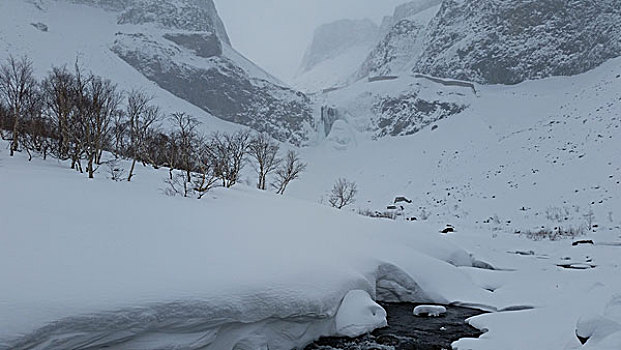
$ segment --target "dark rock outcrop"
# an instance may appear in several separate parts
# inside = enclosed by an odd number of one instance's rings
[[[165,90],[195,105],[218,118],[250,127],[260,132],[266,132],[278,140],[298,145],[305,144],[314,128],[310,99],[303,94],[288,88],[238,53],[231,47],[229,38],[212,0],[66,0],[71,2],[95,6],[118,13],[119,30],[116,34],[111,50],[124,61]]]
[[[412,135],[425,127],[447,117],[457,114],[463,111],[467,106],[452,102],[438,100],[434,101],[427,100],[419,97],[417,91],[412,93],[395,97],[386,97],[375,105],[375,114],[379,117],[374,121],[377,131],[375,137]]]
[[[312,128],[313,122],[309,99],[303,94],[268,81],[252,77],[232,60],[223,56],[213,55],[201,60],[200,64],[194,64],[178,46],[171,43],[167,44],[145,34],[119,34],[112,49],[116,54],[162,88],[224,120],[248,126],[258,131],[267,132],[277,139],[299,145],[304,144],[307,139],[307,133]],[[188,36],[174,36],[175,40],[187,43]],[[199,47],[192,50],[202,52]]]
[[[385,35],[355,76],[359,79],[370,75],[397,74],[421,73],[439,77],[471,81],[486,84],[515,84],[523,81],[554,76],[569,76],[585,72],[596,67],[607,60],[621,55],[621,7],[618,0],[585,1],[553,0],[524,1],[520,0],[485,1],[470,0],[444,0],[438,11],[428,24],[414,21],[412,17],[395,17],[385,20]]]
[[[445,0],[436,16],[429,25],[425,51],[414,66],[413,71],[441,77],[473,81],[486,84],[514,84],[527,80],[555,76],[566,76],[578,74],[592,69],[609,59],[621,55],[621,7],[618,0],[583,1],[555,0],[524,1],[518,0],[492,1],[463,0]]]

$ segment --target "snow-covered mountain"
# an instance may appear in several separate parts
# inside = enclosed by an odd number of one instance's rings
[[[346,19],[322,25],[315,30],[313,39],[304,56],[298,73],[294,79],[294,86],[303,90],[313,92],[344,84],[352,73],[353,74],[363,61],[377,41],[379,36],[379,27],[369,19],[359,20],[352,20]]]
[[[245,58],[232,48],[224,27],[211,0],[159,0],[155,1],[133,0],[114,1],[100,0],[36,0],[32,1],[8,0],[0,3],[0,45],[4,52],[19,56],[27,54],[35,61],[39,72],[43,73],[53,65],[73,64],[77,57],[85,69],[94,71],[128,88],[132,85],[144,86],[132,71],[132,78],[123,73],[130,66],[162,89],[202,109],[202,113],[269,133],[277,139],[299,145],[306,142],[313,123],[309,100],[305,95],[289,88]]]
[[[385,18],[381,27],[382,38],[368,55],[361,66],[349,80],[354,81],[367,77],[390,76],[400,73],[408,68],[414,55],[422,50],[427,43],[425,34],[429,23],[438,11],[440,0],[429,0],[427,1],[416,1],[404,4],[396,8],[393,16]]]
[[[514,84],[522,81],[552,76],[563,76],[574,75],[592,69],[608,59],[621,55],[621,8],[616,0],[592,1],[561,1],[557,0],[525,1],[514,0],[489,2],[470,0],[460,1],[444,0],[439,8],[421,18],[404,18],[391,25],[386,35],[355,76],[360,78],[372,75],[383,75],[415,72],[441,77],[473,81],[486,84]]]

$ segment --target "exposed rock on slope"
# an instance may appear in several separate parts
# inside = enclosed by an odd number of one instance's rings
[[[221,40],[230,45],[230,41],[222,21],[219,16],[212,0],[67,0],[71,2],[101,7],[111,10],[123,11],[119,18],[119,24],[135,24],[156,23],[166,28],[173,29],[178,29],[190,31],[214,31]]]
[[[384,76],[398,74],[411,67],[411,61],[421,53],[425,46],[427,24],[435,13],[440,0],[417,1],[404,4],[396,8],[394,15],[385,19],[382,25],[383,38],[370,53],[353,78],[355,80],[367,77]]]
[[[231,47],[228,35],[212,0],[67,0],[56,2],[38,1],[39,9],[44,12],[46,7],[69,3],[86,5],[107,10],[112,20],[109,28],[100,28],[105,34],[100,36],[105,40],[105,44],[94,49],[98,50],[110,48],[113,53],[161,88],[223,120],[247,126],[261,132],[267,132],[276,139],[298,145],[306,144],[314,127],[310,100],[303,94],[289,88],[237,52]],[[122,64],[120,60],[113,60],[111,64]]]
[[[554,76],[565,76],[578,74],[594,68],[609,59],[621,55],[621,7],[618,0],[587,1],[547,0],[530,1],[512,0],[501,1],[445,0],[439,12],[430,24],[427,46],[422,56],[414,66],[414,70],[438,76],[468,80],[491,84],[514,84],[526,80]]]
[[[492,1],[460,0],[444,0],[439,10],[428,24],[413,20],[412,16],[395,21],[379,44],[356,75],[357,79],[371,75],[418,72],[440,77],[467,80],[485,84],[515,84],[523,81],[553,76],[566,76],[578,74],[594,68],[609,59],[621,55],[621,7],[618,0],[588,1],[548,0],[530,1],[514,0]]]
[[[307,129],[312,123],[309,99],[303,94],[277,85],[265,80],[250,77],[246,71],[227,58],[219,55],[221,47],[217,45],[211,47],[203,44],[211,42],[211,36],[186,35],[177,33],[164,36],[171,39],[170,43],[163,42],[148,34],[139,33],[131,34],[119,34],[112,49],[120,57],[163,88],[220,118],[267,132],[277,139],[299,145],[306,141]],[[191,51],[175,45],[173,41],[193,49]],[[197,62],[197,57],[208,57]]]
[[[375,112],[378,117],[375,121],[376,126],[378,130],[376,136],[380,137],[389,136],[400,136],[413,134],[419,131],[425,127],[437,121],[459,113],[466,109],[467,106],[451,102],[439,100],[434,100],[430,101],[419,97],[416,91],[396,97],[386,97],[374,106]]]

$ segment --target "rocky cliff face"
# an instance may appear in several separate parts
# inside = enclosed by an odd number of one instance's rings
[[[445,0],[427,23],[420,19],[420,15],[410,15],[393,22],[384,37],[357,73],[357,79],[369,75],[423,73],[440,77],[473,81],[485,84],[514,84],[527,80],[555,76],[574,75],[592,69],[607,60],[621,55],[621,7],[618,0],[587,1],[549,0],[528,1],[512,0],[478,1],[474,0]]]
[[[425,45],[427,25],[435,13],[441,0],[425,0],[406,3],[397,7],[393,16],[384,19],[381,30],[383,37],[371,52],[352,79],[357,80],[367,77],[387,76],[400,74],[403,70],[408,68],[414,58],[421,53]]]
[[[574,75],[591,69],[611,58],[621,55],[621,5],[618,0],[581,1],[555,0],[522,1],[518,0],[490,1],[462,0],[445,0],[439,12],[429,25],[426,48],[414,66],[413,70],[439,76],[474,81],[487,84],[514,84],[526,80],[554,76]]]
[[[230,41],[222,21],[219,16],[212,0],[67,0],[71,2],[100,7],[115,11],[122,12],[119,18],[119,24],[136,24],[155,23],[169,29],[177,29],[191,31],[214,31],[221,40],[230,45]]]
[[[111,50],[123,60],[162,88],[221,119],[250,127],[261,132],[267,132],[278,140],[298,145],[305,144],[314,127],[310,100],[303,94],[283,86],[280,82],[243,57],[232,48],[226,31],[212,0],[68,0],[72,2],[102,7],[118,13],[118,24],[120,29],[116,34]]]

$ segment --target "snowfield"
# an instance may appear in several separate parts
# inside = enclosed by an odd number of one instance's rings
[[[79,349],[117,345],[119,349],[133,348],[148,349],[175,346],[194,348],[253,348],[288,349],[308,343],[321,335],[357,335],[386,324],[371,298],[386,293],[401,300],[442,303],[493,304],[489,292],[475,285],[457,266],[472,266],[473,257],[430,229],[414,229],[402,223],[387,223],[288,198],[282,198],[241,187],[230,191],[218,190],[202,201],[164,196],[161,192],[168,172],[142,169],[135,183],[113,182],[102,174],[93,182],[53,161],[11,159],[4,150],[1,154],[1,211],[0,279],[3,285],[0,295],[0,349]],[[358,289],[353,298],[345,297]]]

